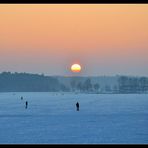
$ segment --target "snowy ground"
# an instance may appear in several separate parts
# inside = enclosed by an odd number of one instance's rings
[[[49,93],[32,93],[0,93],[0,143],[3,144],[48,144],[115,144],[148,144],[148,94],[91,94]],[[80,104],[80,112],[76,111],[75,104],[78,100]],[[25,109],[25,101],[28,101],[28,109]],[[21,96],[25,97],[21,100]]]

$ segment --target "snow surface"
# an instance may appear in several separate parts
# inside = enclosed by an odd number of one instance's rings
[[[3,144],[148,144],[148,94],[89,94],[55,93],[56,92],[51,93],[45,92],[46,93],[29,92],[23,93],[25,92],[12,92],[10,93],[0,93],[0,143]],[[80,111],[76,111],[75,103],[78,101],[80,104]],[[28,107],[29,108],[25,109],[25,101],[28,101]],[[21,96],[24,96],[23,100],[21,100]]]

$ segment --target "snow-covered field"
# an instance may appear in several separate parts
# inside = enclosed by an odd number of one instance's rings
[[[148,94],[83,94],[61,93],[41,93],[33,92],[23,93],[19,92],[15,93],[0,93],[0,143],[3,144],[45,144],[112,144],[148,144]],[[76,111],[75,103],[78,101],[80,104],[80,112]],[[25,109],[25,101],[28,101],[28,107],[29,108]],[[21,100],[21,96],[25,97]]]

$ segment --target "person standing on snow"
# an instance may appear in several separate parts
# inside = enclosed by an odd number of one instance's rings
[[[26,101],[26,108],[25,106],[26,110],[28,106],[28,101]]]
[[[76,110],[79,111],[79,103],[77,101],[76,106]]]

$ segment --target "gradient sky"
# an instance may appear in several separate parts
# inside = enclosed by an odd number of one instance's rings
[[[76,62],[81,64],[82,68],[80,75],[114,75],[118,74],[133,75],[141,75],[148,76],[148,4],[0,4],[0,72],[7,71],[16,72],[43,73],[47,75],[71,75],[70,68],[71,64]]]

